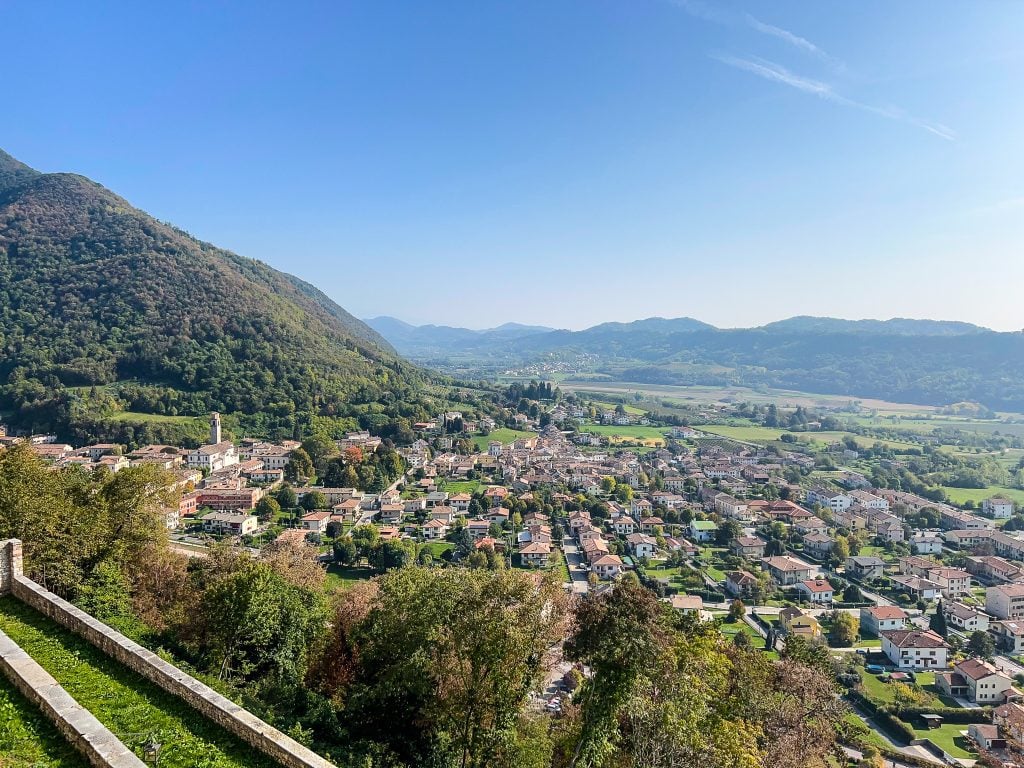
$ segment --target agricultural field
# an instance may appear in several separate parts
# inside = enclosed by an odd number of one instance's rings
[[[853,406],[881,414],[918,415],[937,415],[939,409],[932,406],[891,402],[882,400],[834,395],[825,395],[788,390],[767,388],[659,385],[612,381],[600,382],[568,379],[560,384],[562,390],[599,395],[603,393],[624,397],[632,397],[637,394],[658,400],[674,400],[687,405],[703,404],[707,405],[746,402],[757,404],[774,404],[787,408],[802,406],[806,408],[843,409]]]
[[[584,432],[598,434],[609,438],[612,442],[629,441],[642,441],[657,445],[664,445],[666,441],[665,436],[671,429],[663,427],[639,426],[593,425],[588,425],[580,428]]]
[[[751,424],[749,425],[703,425],[697,428],[703,432],[720,436],[743,442],[756,443],[769,443],[778,441],[783,434],[790,433],[796,436],[797,440],[802,443],[819,443],[823,445],[839,442],[849,437],[854,439],[860,447],[867,448],[878,442],[897,451],[921,447],[916,443],[863,436],[843,431],[797,432]]]
[[[276,762],[259,754],[179,699],[165,692],[107,656],[87,642],[15,600],[9,597],[0,599],[0,628],[46,670],[81,704],[130,748],[138,751],[150,734],[164,745],[160,758],[160,764],[166,768],[191,768],[200,764],[221,768],[274,768]]]
[[[504,444],[509,444],[520,438],[526,438],[535,437],[536,433],[532,432],[503,428],[499,428],[492,431],[487,435],[475,436],[473,440],[478,449],[482,451],[487,449],[489,443],[493,441],[498,441]]]
[[[961,505],[968,501],[972,501],[979,504],[985,499],[995,496],[1001,496],[1009,499],[1019,504],[1024,504],[1024,490],[997,486],[992,486],[981,489],[959,488],[946,486],[942,486],[951,502],[955,504]]]
[[[744,442],[757,443],[765,443],[778,441],[782,434],[786,434],[786,430],[755,425],[702,425],[698,429],[703,432]]]

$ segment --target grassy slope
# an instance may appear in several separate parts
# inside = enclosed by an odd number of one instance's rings
[[[164,746],[159,763],[166,768],[190,768],[201,765],[211,768],[272,768],[276,763],[260,755],[180,700],[168,694],[103,654],[87,642],[11,598],[2,598],[0,602],[0,627],[44,668],[81,704],[88,709],[130,748],[137,750],[152,732]]]
[[[0,676],[0,764],[5,768],[86,768],[88,762],[81,757],[48,720],[4,678]]]

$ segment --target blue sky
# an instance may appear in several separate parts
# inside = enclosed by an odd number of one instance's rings
[[[575,328],[609,320],[690,315],[721,326],[749,326],[797,314],[962,319],[1009,331],[1024,328],[1016,287],[1024,285],[1024,2],[841,2],[701,3],[696,0],[489,0],[335,2],[116,3],[0,2],[4,83],[0,146],[41,171],[71,170],[90,176],[155,215],[212,242],[306,278],[360,317],[387,313],[409,321],[488,327],[512,320]]]

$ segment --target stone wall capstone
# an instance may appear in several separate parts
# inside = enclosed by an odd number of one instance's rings
[[[247,743],[289,768],[336,768],[333,764],[207,686],[150,651],[24,576],[21,570],[21,543],[17,540],[0,541],[0,561],[5,561],[9,567],[8,589],[16,598],[80,636],[127,667],[185,702]]]
[[[145,764],[112,733],[84,708],[48,673],[9,637],[0,630],[0,670],[25,697],[39,708],[69,742],[96,768],[145,768]]]

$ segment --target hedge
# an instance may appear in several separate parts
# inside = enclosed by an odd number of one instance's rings
[[[907,720],[926,714],[934,714],[942,717],[945,722],[960,724],[983,723],[992,723],[992,709],[988,707],[976,708],[926,707],[905,707],[898,710],[887,704],[885,710]]]
[[[866,710],[886,728],[908,743],[918,738],[913,729],[904,722],[885,709],[880,707],[869,698],[859,691],[853,689],[847,694],[851,700]]]

